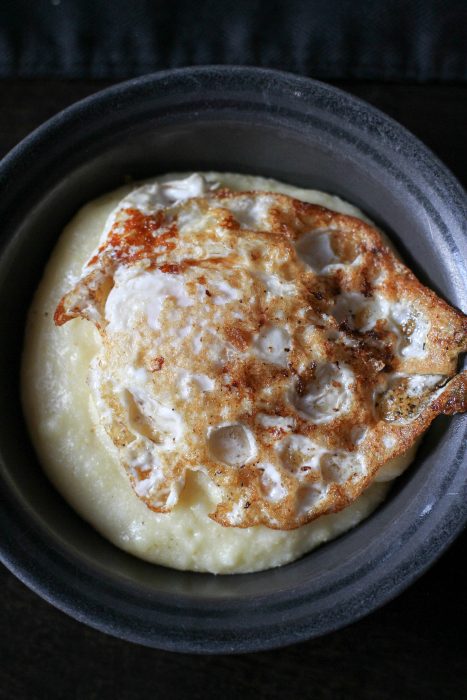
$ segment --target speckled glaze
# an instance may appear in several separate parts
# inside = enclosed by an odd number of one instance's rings
[[[273,648],[325,634],[366,615],[404,589],[434,561],[462,529],[467,519],[466,417],[439,418],[430,429],[409,472],[399,480],[385,504],[359,527],[291,565],[261,573],[222,577],[169,570],[133,558],[106,542],[72,511],[43,476],[27,436],[19,399],[19,362],[26,311],[44,265],[63,226],[84,202],[121,184],[128,176],[138,178],[173,170],[228,170],[270,176],[296,185],[327,190],[353,202],[385,228],[417,275],[460,309],[467,310],[467,242],[465,232],[466,209],[463,191],[443,165],[406,130],[370,106],[328,85],[283,73],[252,68],[208,67],[163,72],[123,83],[82,101],[54,117],[15,148],[0,164],[1,197],[0,322],[2,330],[0,391],[1,559],[22,581],[51,603],[78,619],[110,634],[154,647],[186,652],[229,653]]]

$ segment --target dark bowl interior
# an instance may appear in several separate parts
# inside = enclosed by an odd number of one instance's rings
[[[3,497],[0,512],[3,562],[24,582],[55,605],[88,624],[115,635],[155,647],[192,652],[235,652],[276,647],[323,634],[359,618],[398,593],[427,568],[462,528],[467,516],[464,418],[438,419],[429,431],[409,472],[397,482],[385,504],[354,530],[296,562],[278,569],[249,575],[219,576],[179,572],[145,563],[115,548],[84,523],[59,496],[43,475],[27,435],[19,400],[18,375],[26,312],[48,256],[62,228],[84,202],[126,181],[169,171],[215,169],[272,176],[289,183],[331,191],[358,205],[388,232],[416,273],[458,308],[467,308],[465,208],[461,187],[431,153],[399,125],[367,105],[327,85],[282,73],[248,68],[198,68],[155,74],[110,88],[64,111],[27,138],[0,164],[1,200],[0,322],[2,327],[0,453]]]

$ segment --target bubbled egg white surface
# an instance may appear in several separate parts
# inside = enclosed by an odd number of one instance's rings
[[[88,372],[100,344],[92,324],[75,320],[58,329],[50,322],[58,298],[65,292],[99,242],[102,231],[116,205],[125,194],[129,203],[151,211],[156,203],[165,206],[186,197],[196,196],[219,184],[239,191],[252,189],[278,191],[346,213],[361,215],[355,208],[330,195],[298,189],[258,177],[212,174],[203,177],[194,174],[178,182],[171,175],[129,195],[131,188],[126,186],[85,206],[68,225],[50,261],[31,308],[23,366],[22,397],[32,437],[47,474],[73,507],[111,542],[143,559],[180,569],[226,573],[260,570],[289,562],[358,523],[381,502],[388,486],[374,482],[354,504],[336,514],[328,515],[295,530],[281,531],[258,526],[243,529],[223,527],[207,518],[220,496],[215,484],[205,476],[201,466],[189,474],[184,490],[182,483],[175,484],[168,499],[179,500],[171,513],[154,513],[137,497],[118,461],[115,448],[98,419],[105,411],[96,396],[93,402],[92,370],[88,381]],[[157,329],[161,294],[170,294],[182,308],[191,304],[182,280],[155,272],[135,278],[130,269],[121,271],[114,289],[110,292],[105,309],[106,318],[115,332],[131,326],[134,315],[144,315],[149,326]],[[316,381],[299,400],[300,411],[326,422],[331,406],[346,413],[346,389],[352,382],[351,370],[324,367],[318,371]],[[220,419],[217,430],[207,437],[218,457],[232,464],[254,457],[255,447],[248,430],[242,425],[223,425]],[[268,327],[254,340],[255,351],[281,366],[286,362],[287,332],[285,326]],[[307,468],[314,459],[322,468],[333,469],[332,457],[309,441],[292,438],[281,441],[281,457],[286,465],[292,451],[306,455]],[[162,404],[150,407],[169,449],[184,432],[182,419]],[[126,375],[118,378],[120,389],[135,403],[151,400],[144,392],[145,376],[129,367]],[[179,372],[179,392],[188,400],[194,386],[208,392],[213,390],[210,378],[185,370]],[[262,484],[269,499],[280,499],[283,487],[275,466],[265,463]],[[254,210],[234,212],[242,225],[248,226],[251,220],[260,221],[266,210],[267,198],[260,199]],[[291,420],[260,413],[256,419],[266,427],[290,431],[294,427]],[[134,456],[136,468],[138,461],[158,460],[148,440],[142,435]],[[213,291],[215,304],[223,305],[235,299],[234,290],[220,280]],[[324,267],[334,262],[324,237],[317,264]],[[333,374],[335,394],[327,401],[324,378],[327,372]],[[157,469],[153,470],[148,483],[140,482],[139,487],[150,491],[157,479]],[[310,488],[302,494],[303,506],[320,495]],[[398,471],[405,467],[413,456],[413,451],[396,461]],[[278,280],[265,280],[273,292],[277,291]],[[174,335],[183,336],[184,328],[174,323]],[[411,350],[418,352],[421,340],[414,339]],[[405,323],[402,309],[394,322]]]

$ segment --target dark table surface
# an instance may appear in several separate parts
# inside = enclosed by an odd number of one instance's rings
[[[204,699],[303,697],[317,699],[414,699],[455,700],[467,697],[467,569],[464,565],[467,539],[465,531],[427,574],[396,599],[363,620],[323,638],[276,651],[234,656],[199,657],[152,650],[109,637],[74,621],[32,593],[5,569],[0,567],[1,585],[0,620],[0,699],[130,699],[154,697]],[[464,135],[467,115],[467,87],[460,85],[408,85],[350,82],[337,85],[377,106],[407,127],[437,154],[465,186],[467,182],[467,143]],[[109,84],[100,80],[0,80],[0,152],[1,156],[38,125],[59,110]]]

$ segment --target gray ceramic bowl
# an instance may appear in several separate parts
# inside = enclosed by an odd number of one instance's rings
[[[402,127],[362,102],[332,87],[288,74],[249,68],[214,67],[170,71],[136,79],[100,92],[57,115],[16,147],[0,166],[1,263],[0,278],[2,344],[0,447],[2,500],[0,514],[2,560],[24,582],[47,600],[76,618],[110,634],[155,647],[188,652],[237,652],[272,648],[324,634],[366,615],[412,583],[440,554],[462,528],[467,516],[467,482],[464,456],[466,424],[465,418],[438,419],[427,435],[411,470],[398,481],[384,506],[354,530],[291,565],[262,573],[225,577],[179,572],[148,564],[119,551],[84,523],[66,504],[43,476],[27,435],[19,401],[18,370],[26,310],[45,263],[61,229],[84,202],[120,184],[127,175],[139,178],[166,171],[216,169],[267,175],[305,187],[314,187],[334,192],[361,207],[390,234],[416,272],[456,306],[467,310],[465,206],[461,187],[434,156]]]

